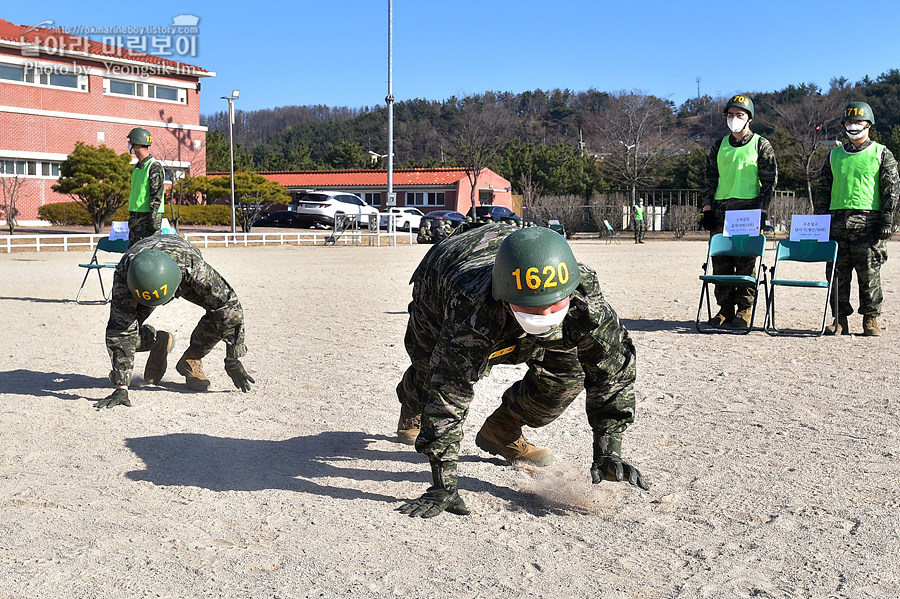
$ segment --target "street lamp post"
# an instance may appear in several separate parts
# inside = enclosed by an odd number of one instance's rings
[[[240,90],[233,90],[231,97],[220,97],[228,102],[229,132],[230,164],[231,204],[231,230],[232,234],[236,233],[235,196],[235,188],[234,179],[235,175],[234,168],[234,150],[233,135],[234,113],[234,106],[233,102],[239,98]]]

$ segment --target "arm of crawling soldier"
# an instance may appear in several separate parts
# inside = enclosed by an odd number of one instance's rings
[[[624,328],[609,327],[605,330],[600,326],[594,333],[588,336],[579,346],[579,357],[586,375],[586,409],[588,420],[593,432],[593,459],[590,471],[593,485],[605,480],[628,483],[645,490],[649,489],[649,485],[637,467],[621,458],[622,434],[634,419],[635,400],[633,387],[636,376],[634,347]]]
[[[416,445],[417,451],[428,455],[432,474],[432,485],[421,498],[405,502],[397,510],[412,517],[432,518],[445,511],[459,515],[467,515],[469,511],[458,492],[457,466],[459,449],[464,421],[474,394],[474,387],[466,367],[471,347],[460,344],[460,338],[471,340],[471,336],[459,337],[467,332],[446,323],[432,353],[431,365],[422,394],[425,405],[422,417],[422,427]]]

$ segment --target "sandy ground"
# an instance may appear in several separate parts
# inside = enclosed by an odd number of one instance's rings
[[[557,465],[535,471],[513,467],[476,449],[473,436],[506,387],[523,374],[520,367],[500,367],[479,384],[462,443],[461,488],[473,515],[412,519],[393,511],[405,499],[419,496],[430,482],[426,459],[393,439],[399,407],[393,389],[407,363],[402,343],[411,272],[429,246],[210,248],[203,254],[236,287],[245,309],[249,354],[243,361],[259,383],[248,395],[236,391],[222,368],[222,346],[205,361],[213,386],[206,394],[189,392],[173,368],[201,311],[182,299],[157,311],[149,322],[177,335],[172,366],[159,386],[141,386],[145,355],[138,356],[132,406],[96,412],[91,403],[109,394],[108,360],[102,338],[109,307],[73,303],[88,253],[0,253],[0,315],[0,598],[368,597],[560,598],[900,597],[900,505],[898,395],[900,384],[900,243],[893,241],[885,268],[884,336],[823,338],[699,335],[693,329],[705,243],[656,239],[638,247],[625,238],[621,246],[590,239],[572,242],[576,256],[597,268],[605,294],[632,332],[638,351],[638,417],[625,436],[625,456],[639,465],[652,484],[649,493],[613,483],[590,485],[590,437],[581,396],[559,420],[528,435],[557,454]],[[823,301],[821,292],[787,290],[780,308],[781,324],[814,326]],[[100,294],[95,280],[87,293]]]

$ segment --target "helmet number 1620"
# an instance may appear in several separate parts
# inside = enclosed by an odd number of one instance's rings
[[[537,267],[531,267],[525,272],[524,281],[528,289],[535,290],[542,288],[550,288],[558,286],[560,284],[564,285],[568,283],[570,274],[566,262],[560,262],[555,268],[549,264],[540,269]],[[522,277],[521,269],[516,269],[512,273],[516,281],[517,290],[523,290]]]

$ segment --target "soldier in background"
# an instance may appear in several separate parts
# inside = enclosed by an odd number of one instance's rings
[[[775,153],[769,141],[749,129],[754,116],[753,100],[743,95],[734,95],[726,104],[724,114],[730,134],[715,143],[707,155],[703,196],[703,226],[710,231],[710,237],[723,231],[726,210],[762,209],[761,225],[765,223],[768,209],[777,183],[777,166]],[[715,296],[720,309],[707,324],[716,327],[749,328],[755,296],[755,288],[716,285]],[[712,260],[713,275],[754,275],[755,257],[714,256]]]
[[[826,328],[825,334],[850,334],[847,317],[854,312],[850,300],[852,274],[855,270],[859,291],[859,313],[863,315],[863,335],[878,336],[881,332],[877,319],[880,315],[883,298],[880,272],[881,266],[887,259],[887,241],[892,231],[892,218],[899,190],[897,161],[889,149],[870,139],[869,132],[875,121],[871,107],[866,102],[851,102],[844,110],[841,120],[849,140],[840,147],[833,149],[823,163],[815,206],[816,214],[831,214],[830,239],[838,241],[838,252],[835,266],[838,285],[836,297],[832,298],[832,310],[836,317],[833,323]]]
[[[238,389],[247,392],[255,381],[246,371],[239,359],[246,354],[242,307],[235,292],[225,279],[203,259],[199,250],[177,235],[157,235],[138,241],[124,254],[115,271],[109,317],[106,332],[106,344],[112,365],[109,378],[115,387],[114,393],[95,404],[96,408],[130,405],[127,388],[131,382],[135,352],[150,351],[144,374],[145,382],[156,383],[161,379],[167,369],[167,356],[174,344],[173,335],[144,324],[156,307],[167,303],[175,297],[181,297],[207,310],[192,333],[189,347],[176,365],[176,370],[185,377],[187,386],[194,390],[207,390],[210,383],[203,370],[202,360],[220,340],[226,343],[225,369]]]
[[[413,294],[405,343],[411,362],[396,390],[401,404],[398,437],[429,457],[434,483],[421,498],[407,502],[398,510],[411,516],[432,517],[446,511],[461,515],[470,513],[458,492],[457,462],[464,421],[474,394],[473,384],[498,364],[528,364],[527,375],[504,392],[501,405],[487,419],[476,437],[476,445],[488,453],[540,467],[553,462],[551,451],[535,447],[523,435],[522,426],[539,427],[554,421],[581,392],[586,389],[586,414],[593,433],[592,482],[623,480],[647,490],[648,486],[638,469],[621,459],[622,434],[634,417],[635,350],[627,331],[601,294],[594,269],[577,263],[565,238],[548,228],[497,224],[482,226],[446,239],[428,252],[412,276]]]
[[[162,164],[151,155],[150,150],[152,139],[150,132],[143,128],[133,128],[128,135],[128,150],[136,156],[137,160],[132,172],[129,200],[129,240],[131,244],[146,237],[160,233],[163,212],[165,208],[164,199],[164,188],[165,172]]]
[[[633,224],[635,244],[644,244],[643,240],[646,229],[644,199],[640,198],[637,204],[634,205],[633,210]]]

